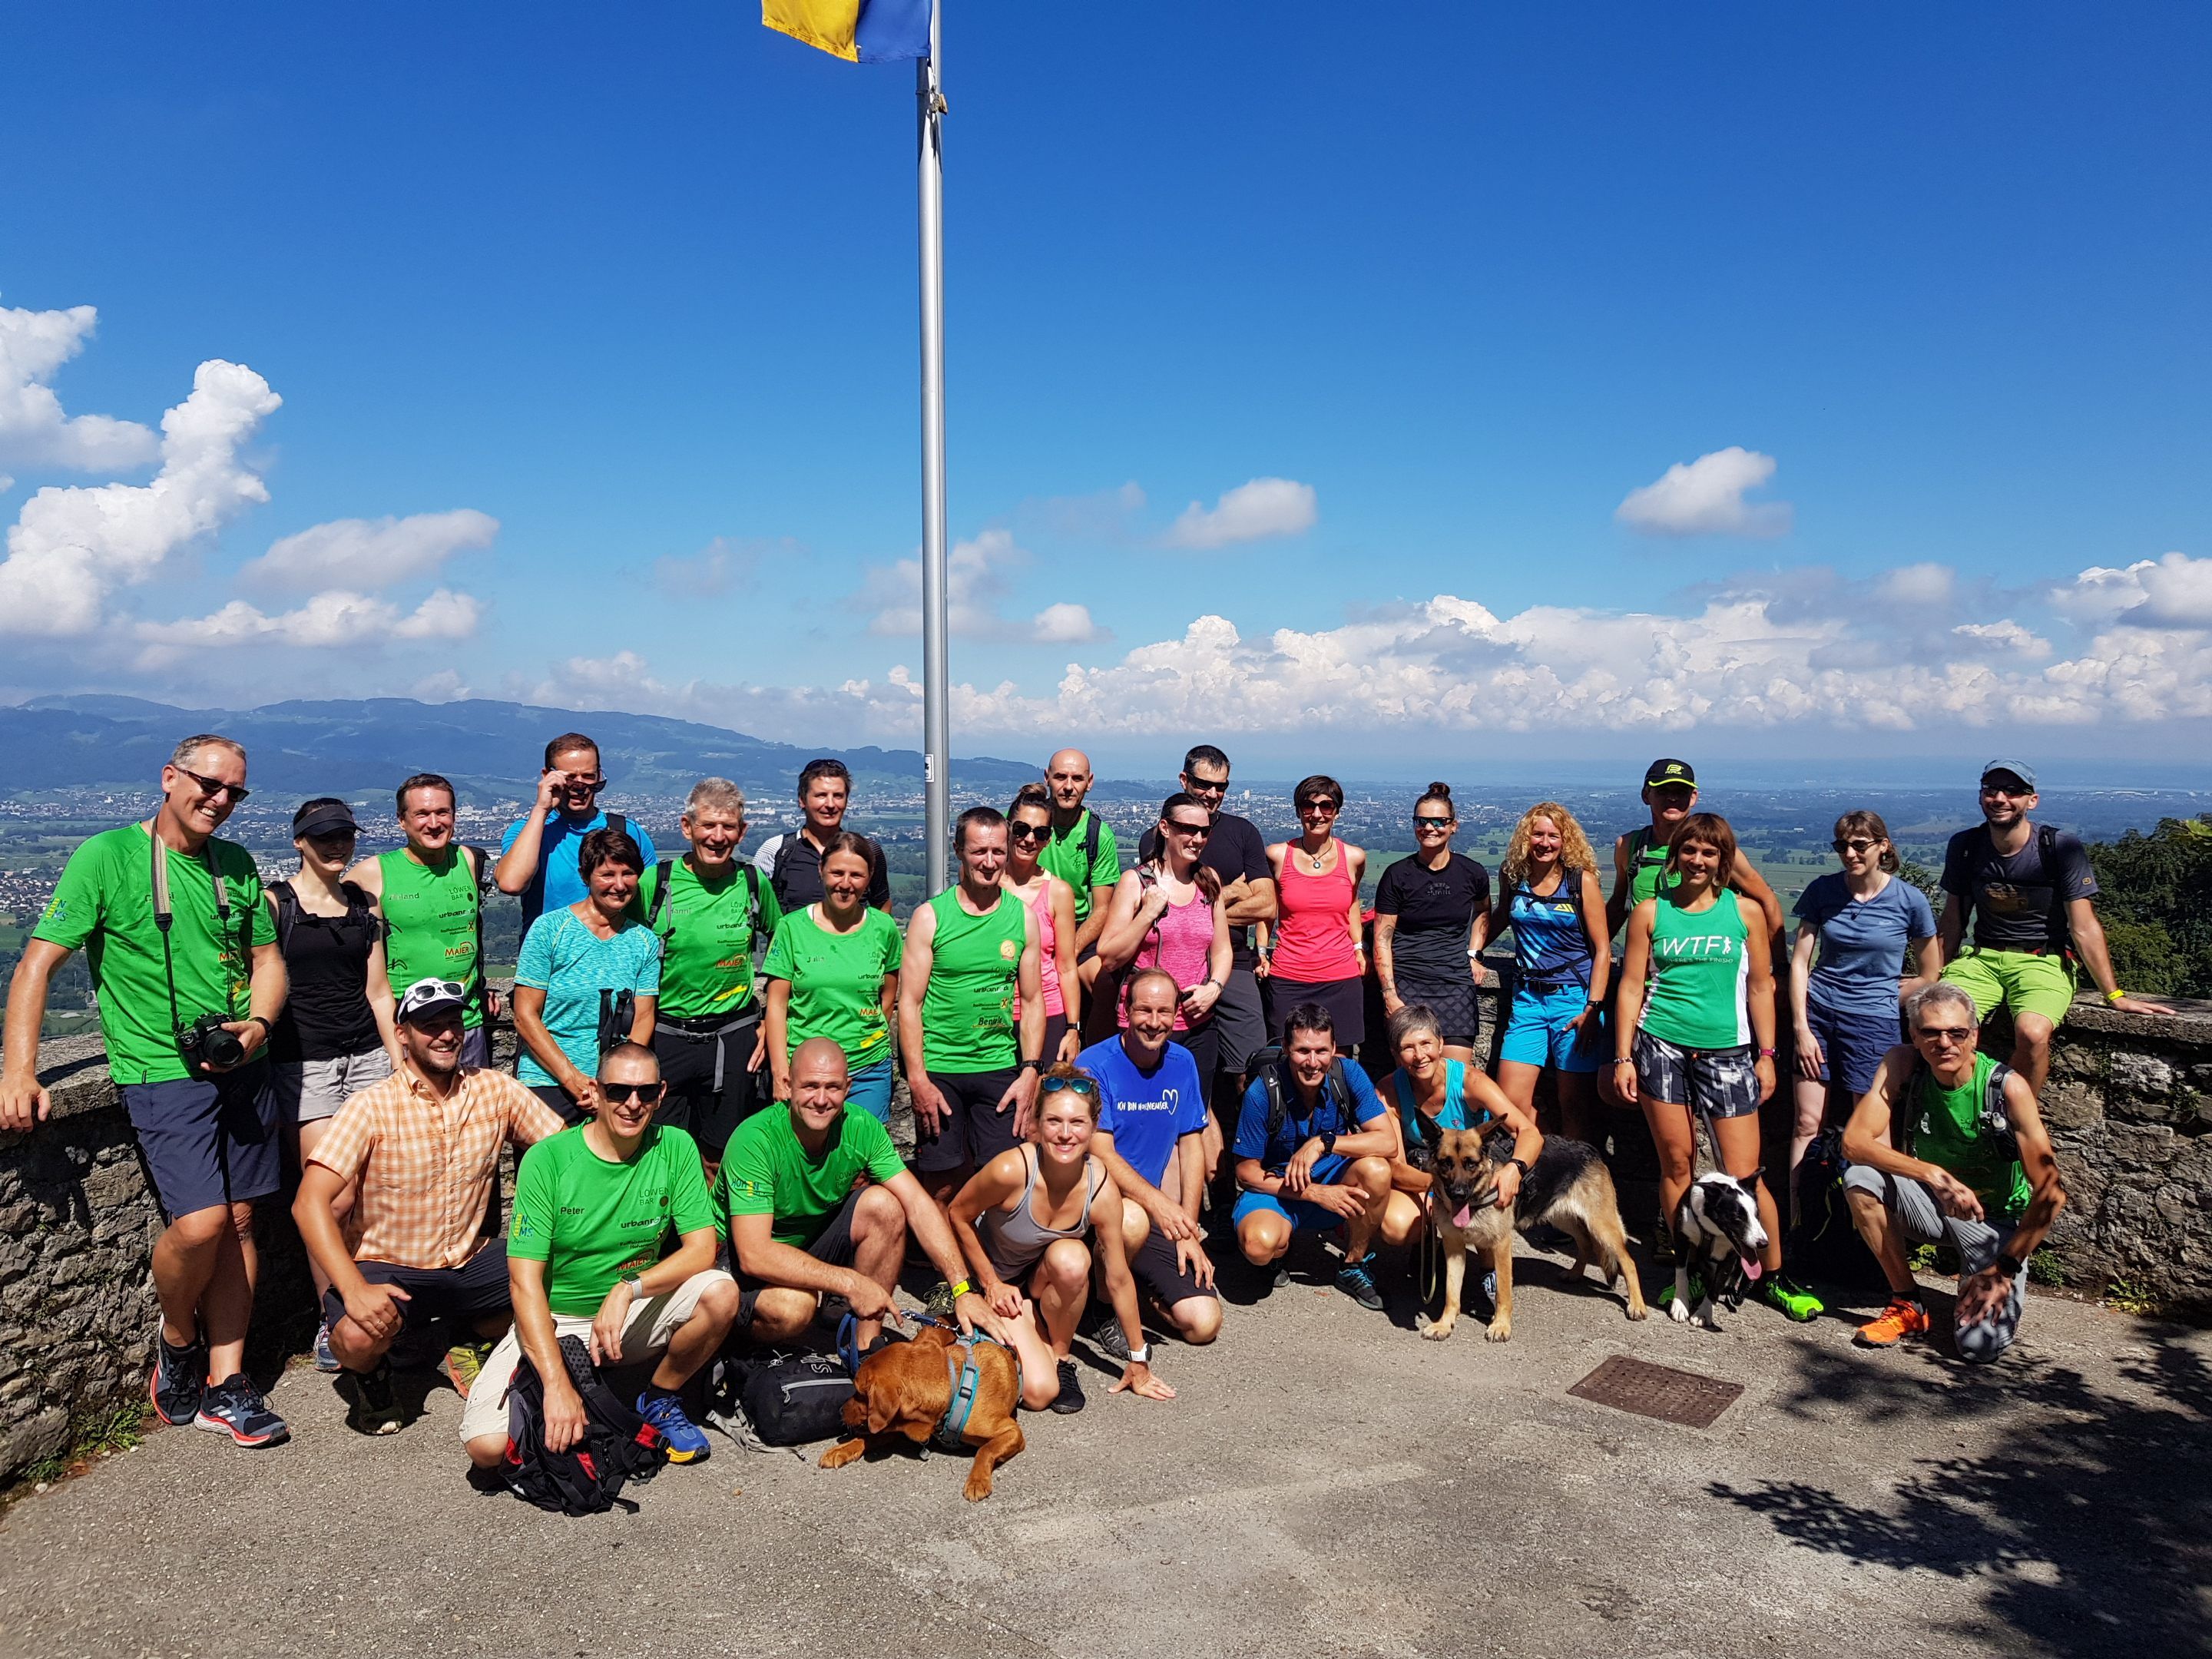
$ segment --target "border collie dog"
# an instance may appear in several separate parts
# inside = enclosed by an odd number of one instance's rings
[[[1718,1329],[1712,1317],[1717,1299],[1724,1301],[1732,1310],[1740,1306],[1747,1281],[1756,1281],[1764,1271],[1760,1257],[1769,1237],[1757,1213],[1757,1176],[1737,1179],[1713,1171],[1694,1180],[1674,1214],[1674,1228],[1677,1247],[1674,1291],[1668,1310],[1672,1320]],[[1693,1310],[1690,1304],[1690,1277],[1693,1265],[1702,1269],[1703,1297]]]

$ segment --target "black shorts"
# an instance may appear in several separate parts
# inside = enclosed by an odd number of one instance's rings
[[[1042,1056],[1048,1066],[1058,1063],[1061,1042],[1070,1027],[1065,1012],[1059,1014],[1047,1014]]]
[[[411,1331],[442,1320],[473,1320],[511,1310],[510,1288],[505,1241],[489,1239],[467,1262],[453,1269],[416,1269],[375,1261],[362,1261],[356,1264],[363,1278],[372,1285],[392,1285],[407,1291],[409,1299],[398,1304],[404,1331]],[[333,1326],[345,1316],[343,1297],[334,1289],[325,1293],[323,1309],[325,1322]]]
[[[1271,1041],[1279,1047],[1286,1042],[1285,1028],[1289,1016],[1300,1004],[1317,1002],[1328,1011],[1334,1020],[1335,1045],[1340,1054],[1350,1057],[1365,1040],[1364,981],[1358,977],[1318,982],[1293,981],[1271,976],[1266,982],[1268,1009],[1268,1026]]]
[[[234,1071],[210,1077],[121,1085],[120,1093],[150,1183],[168,1219],[216,1207],[270,1197],[283,1183],[276,1098],[268,1088],[269,1066],[258,1060]]]
[[[587,1121],[590,1115],[557,1083],[540,1085],[527,1085],[532,1094],[571,1127]]]
[[[662,1023],[656,1025],[652,1045],[659,1061],[665,1091],[654,1121],[688,1133],[709,1160],[718,1162],[732,1133],[763,1101],[757,1097],[750,1060],[759,1030],[757,1019],[720,1035],[690,1035]]]
[[[1170,1309],[1180,1300],[1216,1294],[1212,1290],[1200,1286],[1194,1277],[1179,1266],[1175,1245],[1154,1222],[1130,1266],[1139,1286],[1150,1292],[1163,1306]]]
[[[950,1110],[940,1128],[933,1133],[925,1128],[919,1113],[915,1119],[916,1142],[913,1165],[920,1174],[936,1175],[980,1168],[996,1155],[1019,1145],[1013,1133],[1015,1109],[1010,1104],[1003,1113],[998,1109],[1000,1100],[1019,1073],[1018,1067],[1009,1067],[971,1073],[928,1073],[929,1079],[941,1092]]]

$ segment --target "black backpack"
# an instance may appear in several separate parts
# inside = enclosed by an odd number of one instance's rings
[[[544,1443],[544,1382],[526,1354],[518,1364],[509,1392],[509,1438],[501,1475],[507,1491],[539,1508],[568,1515],[594,1515],[618,1506],[635,1512],[636,1504],[619,1495],[627,1481],[648,1480],[658,1472],[663,1451],[660,1433],[603,1383],[580,1337],[560,1338],[560,1346],[570,1379],[582,1400],[587,1422],[584,1437],[564,1451],[552,1452]]]
[[[1841,1127],[1822,1128],[1808,1147],[1794,1176],[1797,1220],[1786,1236],[1784,1255],[1793,1271],[1840,1285],[1872,1289],[1883,1279],[1880,1266],[1856,1231],[1842,1180],[1850,1163],[1843,1155]]]
[[[797,1354],[769,1353],[757,1358],[726,1362],[722,1382],[732,1390],[737,1404],[759,1440],[770,1446],[794,1446],[840,1436],[844,1432],[843,1407],[854,1395],[853,1376],[838,1356],[819,1353]]]
[[[1270,1141],[1284,1122],[1288,1109],[1283,1075],[1284,1048],[1275,1044],[1256,1050],[1249,1060],[1249,1070],[1264,1079],[1267,1104],[1267,1132]],[[1345,1073],[1346,1059],[1340,1054],[1332,1060],[1322,1083],[1323,1097],[1335,1105],[1339,1135],[1357,1132],[1356,1103]]]

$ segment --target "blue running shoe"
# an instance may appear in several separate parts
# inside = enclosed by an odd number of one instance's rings
[[[681,1463],[708,1460],[712,1446],[704,1433],[689,1420],[678,1395],[651,1390],[639,1396],[635,1407],[641,1416],[661,1435],[669,1462]]]
[[[228,1432],[237,1444],[252,1449],[288,1440],[289,1427],[245,1374],[240,1373],[206,1389],[193,1425],[214,1432]]]
[[[1381,1311],[1386,1304],[1372,1278],[1370,1268],[1376,1257],[1371,1250],[1358,1261],[1346,1261],[1335,1276],[1335,1287],[1370,1311]]]
[[[326,1322],[319,1326],[313,1349],[313,1364],[318,1372],[333,1374],[342,1369],[331,1345],[331,1327]]]
[[[149,1397],[158,1416],[166,1423],[178,1427],[195,1421],[205,1390],[206,1350],[198,1340],[181,1349],[167,1344],[157,1324],[154,1367],[149,1387]]]

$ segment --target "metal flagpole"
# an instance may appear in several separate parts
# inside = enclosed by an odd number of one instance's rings
[[[916,64],[919,115],[919,222],[923,532],[921,599],[923,628],[926,822],[923,872],[926,893],[933,896],[949,884],[947,863],[950,844],[948,620],[947,616],[947,523],[945,446],[941,125],[945,106],[940,89],[941,22],[939,3],[932,0],[929,54]]]

